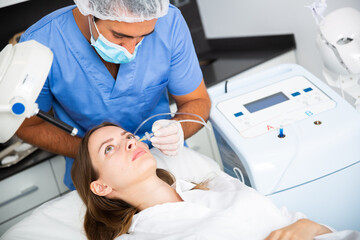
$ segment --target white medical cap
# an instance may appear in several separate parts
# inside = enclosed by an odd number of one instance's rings
[[[91,15],[103,20],[111,20],[131,23],[136,22],[141,22],[152,19],[159,18],[167,14],[169,5],[169,0],[74,0],[81,13],[86,16]]]

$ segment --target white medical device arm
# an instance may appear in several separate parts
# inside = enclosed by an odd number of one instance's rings
[[[320,23],[324,17],[323,16],[324,13],[327,7],[327,5],[326,0],[315,0],[313,4],[306,6],[307,7],[311,10],[313,16],[317,24],[321,24]]]
[[[319,26],[316,42],[324,64],[323,74],[328,84],[351,104],[355,106],[358,111],[360,111],[360,87],[359,83],[360,75],[360,27],[358,23],[360,22],[360,13],[357,9],[347,7],[335,10],[322,19],[321,23]]]
[[[39,109],[37,109],[36,112],[36,116],[37,116],[50,123],[54,125],[68,133],[73,136],[76,136],[78,132],[78,129],[71,126],[57,119],[43,111]]]
[[[76,135],[77,130],[39,110],[38,106],[35,102],[44,84],[52,64],[53,55],[50,49],[35,41],[33,40],[14,45],[8,44],[0,53],[0,143],[6,142],[12,137],[25,119],[35,115],[39,116],[73,135]]]

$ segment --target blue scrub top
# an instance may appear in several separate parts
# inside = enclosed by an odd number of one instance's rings
[[[50,48],[54,55],[53,64],[47,79],[37,100],[40,109],[46,112],[53,108],[56,117],[79,130],[79,136],[83,136],[89,129],[106,121],[117,123],[126,130],[132,132],[147,118],[155,114],[169,112],[168,92],[173,95],[186,95],[195,90],[201,84],[202,75],[189,30],[183,17],[178,9],[170,4],[168,14],[158,19],[153,33],[145,37],[138,50],[136,58],[128,64],[121,64],[115,81],[93,48],[81,32],[74,19],[72,11],[76,6],[71,6],[60,9],[46,16],[30,27],[21,37],[21,42],[33,39]],[[74,189],[70,174],[73,159],[66,157],[66,170],[64,182],[70,189]],[[138,136],[151,129],[152,123],[158,119],[167,117],[159,117],[151,120],[140,129]]]

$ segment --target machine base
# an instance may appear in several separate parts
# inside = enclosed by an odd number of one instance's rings
[[[319,223],[332,227],[338,231],[345,230],[353,230],[360,231],[360,161],[355,164],[334,173],[305,184],[286,190],[267,196],[279,207],[285,206],[291,211],[299,211],[305,214],[310,219]]]

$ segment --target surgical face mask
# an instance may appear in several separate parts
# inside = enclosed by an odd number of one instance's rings
[[[90,17],[89,20],[89,24],[91,36],[91,45],[95,48],[98,53],[105,61],[117,64],[123,64],[128,63],[134,59],[136,55],[138,48],[141,45],[142,39],[136,46],[133,54],[129,53],[129,51],[125,48],[119,45],[113,43],[106,39],[99,31],[93,17],[93,22],[97,31],[99,36],[95,42],[95,40],[93,36],[90,21]]]

